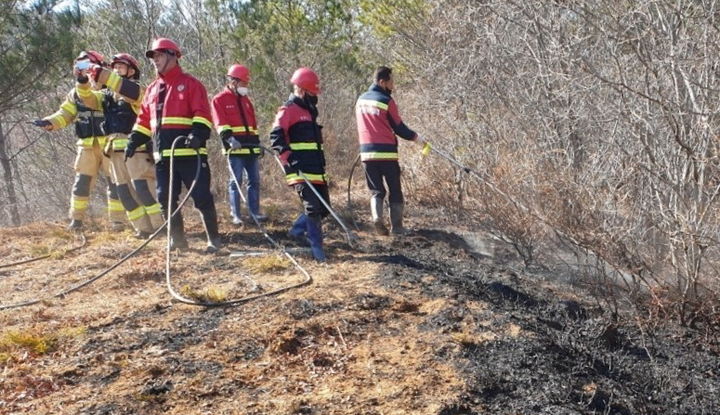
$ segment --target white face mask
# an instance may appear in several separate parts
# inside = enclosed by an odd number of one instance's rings
[[[239,95],[246,96],[248,93],[248,88],[246,87],[237,87],[236,90]]]

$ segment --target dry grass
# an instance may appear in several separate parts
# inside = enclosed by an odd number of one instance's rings
[[[285,270],[291,267],[293,265],[286,258],[275,255],[259,257],[251,257],[243,259],[242,263],[244,267],[255,273],[271,273]]]
[[[223,302],[227,300],[228,294],[226,290],[217,286],[210,286],[202,290],[196,290],[187,285],[186,285],[181,288],[180,293],[184,296],[204,304],[210,304]]]

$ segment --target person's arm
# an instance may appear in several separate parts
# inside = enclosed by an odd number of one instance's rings
[[[212,116],[206,90],[201,82],[195,80],[193,87],[191,101],[192,123],[192,130],[190,134],[191,141],[195,141],[200,147],[204,147],[212,129]]]
[[[77,82],[75,88],[78,97],[86,107],[97,111],[102,109],[102,103],[104,96],[102,92],[92,90],[88,82],[84,83]]]
[[[74,100],[74,90],[71,90],[67,95],[64,101],[56,112],[49,116],[44,118],[43,120],[50,122],[51,125],[43,127],[45,129],[49,131],[58,130],[63,128],[73,123],[77,115],[77,107]]]
[[[132,104],[139,103],[142,101],[143,93],[141,86],[133,80],[124,78],[119,75],[110,69],[104,68],[97,66],[92,74],[93,78],[97,85],[105,85],[111,90],[119,94],[128,102]]]
[[[414,140],[417,138],[417,134],[412,130],[405,125],[400,116],[398,108],[393,99],[390,99],[388,106],[388,118],[391,127],[394,133],[398,136],[406,140]]]
[[[220,95],[213,97],[212,104],[212,115],[215,128],[220,137],[224,149],[227,150],[230,148],[229,140],[232,135],[232,130],[227,118],[222,101],[222,97]]]
[[[150,141],[152,135],[150,113],[150,106],[146,94],[141,103],[135,125],[134,125],[131,134],[130,132],[128,143],[126,149],[126,158],[132,156],[137,148]]]
[[[271,146],[278,154],[284,165],[290,164],[290,162],[292,151],[290,150],[288,134],[288,119],[286,111],[286,107],[281,107],[276,115],[272,130],[271,129],[270,138]]]

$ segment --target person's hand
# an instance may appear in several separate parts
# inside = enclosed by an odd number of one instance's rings
[[[128,145],[125,150],[124,153],[124,160],[126,161],[134,156],[136,150],[137,149],[133,146]]]
[[[91,64],[87,71],[88,76],[95,82],[97,82],[101,73],[102,73],[102,66],[95,64]]]
[[[50,121],[42,119],[38,119],[31,122],[34,126],[42,128],[47,131],[49,131],[53,129],[52,124]]]
[[[186,142],[186,146],[195,150],[199,150],[202,146],[203,145],[202,140],[198,137],[192,134],[190,134],[187,139]]]
[[[286,164],[285,166],[296,173],[299,169],[299,161],[295,156],[295,155],[291,150],[288,155]]]
[[[241,149],[242,147],[242,143],[238,141],[235,137],[231,137],[229,140],[229,144],[231,149],[234,150]]]

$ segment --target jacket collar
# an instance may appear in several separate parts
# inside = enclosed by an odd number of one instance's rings
[[[367,89],[370,91],[378,92],[384,95],[389,97],[390,95],[385,89],[378,85],[374,83]]]
[[[311,115],[314,121],[318,116],[318,111],[316,107],[307,104],[304,99],[294,94],[291,94],[288,100],[295,104],[308,111]]]
[[[180,77],[183,73],[181,67],[178,65],[173,68],[164,74],[160,74],[159,76],[163,81],[168,82],[172,82]]]

